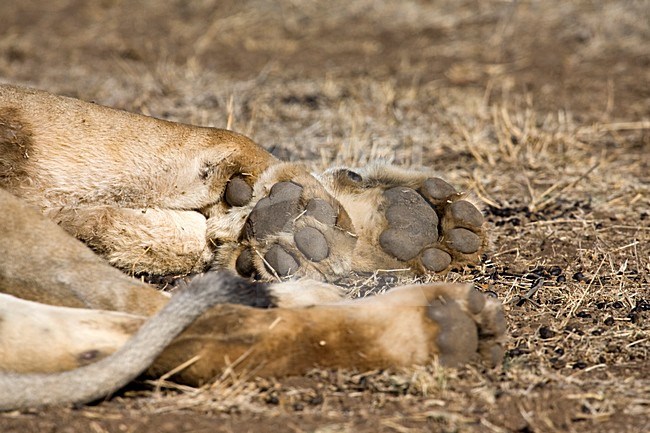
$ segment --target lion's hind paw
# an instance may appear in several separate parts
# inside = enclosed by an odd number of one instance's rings
[[[342,207],[323,187],[319,182],[303,169],[293,163],[278,166],[256,185],[258,200],[248,215],[238,240],[220,247],[218,254],[220,263],[226,267],[234,268],[240,275],[268,280],[280,280],[297,276],[306,276],[326,280],[348,273],[356,238],[348,215]]]
[[[437,324],[439,329],[436,339],[439,360],[444,365],[453,366],[461,364],[470,360],[478,353],[483,360],[491,366],[499,364],[503,357],[503,350],[500,341],[506,331],[506,324],[501,305],[497,300],[488,297],[470,286],[453,285],[442,291],[440,295],[430,303],[427,314],[429,318]]]
[[[406,269],[420,274],[429,273],[441,273],[470,264],[477,264],[487,243],[483,216],[477,207],[465,199],[463,195],[442,179],[426,176],[417,172],[398,169],[391,166],[379,165],[355,172],[345,169],[326,172],[321,179],[336,199],[340,201],[350,216],[359,239],[351,265],[354,270],[371,272],[377,269]]]

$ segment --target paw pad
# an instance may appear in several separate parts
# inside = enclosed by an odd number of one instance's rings
[[[236,238],[218,245],[218,262],[224,266],[235,267],[240,275],[271,279],[279,277],[303,276],[331,280],[351,272],[373,272],[379,269],[403,269],[418,273],[443,273],[455,268],[477,263],[486,244],[484,218],[479,209],[448,183],[438,178],[428,178],[419,173],[377,168],[355,172],[345,169],[335,169],[324,174],[320,183],[302,168],[289,164],[276,167],[274,174],[252,189],[241,174],[228,181],[224,194],[225,200],[230,206],[243,206],[255,198],[259,199],[249,214]]]
[[[469,230],[462,228],[457,228],[449,231],[447,236],[450,247],[461,252],[461,253],[468,254],[474,253],[478,251],[481,245],[481,240],[479,236]]]
[[[466,362],[472,358],[478,349],[478,333],[476,325],[472,318],[465,313],[455,300],[446,300],[444,301],[434,301],[429,308],[429,316],[437,323],[441,330],[438,335],[437,340],[440,360],[443,365],[454,366]]]
[[[423,265],[429,270],[435,272],[441,272],[448,268],[452,261],[452,257],[446,252],[436,248],[427,248],[423,253],[421,259]]]
[[[307,203],[306,210],[306,216],[313,216],[317,220],[326,225],[330,226],[334,226],[336,222],[337,218],[337,213],[331,205],[327,201],[318,198],[314,198]]]
[[[484,218],[482,214],[474,205],[467,201],[463,200],[459,200],[459,201],[452,203],[449,208],[452,217],[458,225],[467,226],[479,227],[484,223]]]
[[[423,247],[434,242],[438,239],[438,217],[435,212],[417,192],[409,188],[396,187],[388,190],[384,193],[387,205],[385,215],[389,227],[380,235],[379,241],[382,249],[402,261],[407,261],[416,257]]]
[[[423,184],[420,190],[422,194],[427,200],[433,204],[441,204],[448,200],[450,196],[458,194],[454,187],[445,181],[439,178],[429,178],[423,182]]]
[[[271,269],[268,270],[271,272],[275,271],[280,277],[285,277],[291,275],[297,271],[299,267],[299,262],[279,245],[272,245],[264,256],[266,262]]]
[[[245,204],[249,203],[252,198],[253,190],[251,186],[250,187],[241,176],[236,176],[231,179],[226,186],[224,197],[227,204],[234,207],[244,206]]]
[[[318,230],[312,227],[304,227],[295,232],[294,240],[297,247],[303,255],[312,261],[319,262],[325,259],[329,254],[329,248],[325,236]]]
[[[411,267],[422,271],[443,272],[454,266],[478,261],[478,253],[482,249],[484,241],[482,226],[484,222],[483,214],[469,201],[460,199],[461,194],[445,181],[437,178],[428,178],[422,182],[417,190],[406,187],[394,187],[386,190],[383,194],[384,201],[383,210],[386,222],[385,228],[380,234],[378,239],[379,245],[384,252]]]
[[[436,340],[440,362],[445,365],[454,366],[471,360],[478,354],[491,365],[495,365],[499,363],[504,355],[501,346],[501,340],[506,330],[505,320],[501,305],[497,300],[489,299],[482,293],[469,286],[461,288],[457,285],[449,285],[442,289],[446,292],[430,304],[428,311],[428,317],[437,324],[439,329]]]
[[[242,276],[246,277],[250,277],[254,275],[255,271],[255,267],[253,259],[253,252],[249,249],[244,249],[237,258],[235,264],[235,268],[238,273]]]

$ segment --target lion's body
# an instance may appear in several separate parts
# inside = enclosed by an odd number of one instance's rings
[[[300,373],[313,366],[370,368],[424,363],[435,356],[452,365],[469,360],[477,351],[492,361],[498,359],[498,339],[504,331],[500,307],[495,301],[487,301],[469,286],[444,284],[408,287],[366,300],[341,301],[338,287],[312,280],[290,280],[294,275],[333,280],[350,271],[367,271],[383,266],[402,266],[414,272],[444,272],[451,267],[475,261],[485,243],[480,213],[445,182],[416,173],[376,169],[354,173],[347,170],[333,171],[317,180],[297,164],[283,164],[247,138],[228,131],[173,123],[33,90],[0,85],[0,224],[5,231],[0,239],[0,373],[0,379],[14,385],[41,378],[16,374],[55,374],[73,369],[82,378],[85,366],[104,358],[105,368],[121,372],[122,351],[145,360],[160,354],[150,366],[149,374],[162,374],[194,358],[175,378],[193,384],[206,382],[232,363],[265,375]],[[150,316],[153,324],[166,304],[165,321],[173,325],[159,341],[168,341],[186,325],[181,313],[187,304],[170,302],[166,294],[128,274],[165,275],[205,271],[211,267],[230,268],[245,276],[288,281],[262,286],[230,280],[228,293],[168,345],[146,349],[134,334]],[[74,372],[45,382],[60,394],[75,391]],[[3,402],[3,408],[68,401],[41,399]],[[211,291],[210,276],[189,285]],[[252,308],[271,303],[279,308]]]

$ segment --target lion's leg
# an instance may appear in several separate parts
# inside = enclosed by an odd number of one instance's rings
[[[16,297],[0,293],[0,371],[10,371],[18,373],[55,372],[73,369],[96,361],[109,355],[119,349],[141,325],[147,317],[117,312],[53,306],[24,300]]]
[[[70,371],[26,374],[8,371],[0,366],[0,411],[51,405],[91,402],[114,392],[138,376],[152,364],[155,359],[172,340],[206,310],[215,305],[225,303],[238,296],[241,279],[228,273],[212,274],[209,284],[202,278],[174,296],[164,308],[145,322],[121,348],[103,359]],[[32,343],[50,331],[53,335],[60,334],[59,328],[72,324],[80,328],[82,342],[89,339],[84,333],[90,324],[91,341],[102,348],[102,336],[111,343],[127,332],[112,332],[111,326],[121,319],[114,313],[104,313],[104,318],[99,311],[77,312],[59,307],[47,307],[40,305],[24,307],[25,301],[19,300],[12,307],[10,299],[4,312],[0,307],[0,314],[7,313],[5,318],[9,323],[6,329],[0,329],[5,334],[0,341],[0,351],[3,343],[10,343],[10,350],[17,346],[17,350],[9,354],[7,361],[12,361],[11,356],[21,351],[20,345],[26,340],[14,338],[16,325],[24,323],[28,335],[20,335]],[[95,358],[104,354],[99,350],[83,351],[81,359]],[[57,351],[66,345],[65,335],[62,341],[48,341]],[[27,310],[17,317],[11,313],[21,309]],[[122,317],[129,323],[130,317]],[[109,336],[102,335],[102,330]]]
[[[205,236],[205,217],[225,218],[250,202],[254,185],[261,174],[278,160],[247,137],[230,131],[174,123],[29,89],[0,85],[0,186],[39,209],[47,216],[59,222],[72,233],[97,242],[96,249],[124,269],[139,268],[145,272],[167,274],[197,270],[210,261]],[[140,239],[146,245],[156,245],[142,255],[142,248],[131,254],[128,248]],[[121,231],[114,226],[126,227],[127,223],[134,223],[130,229]],[[172,243],[161,240],[164,236],[172,236]],[[153,224],[159,224],[158,237],[154,232]],[[148,214],[140,218],[134,216],[138,211]],[[109,222],[106,233],[101,220]],[[156,260],[165,255],[170,256],[170,260]],[[203,232],[202,238],[196,234],[201,227]],[[189,227],[189,233],[182,232]]]
[[[257,309],[231,304],[217,305],[172,342],[150,369],[149,374],[158,375],[169,371],[190,360],[191,364],[174,377],[179,380],[194,384],[206,382],[230,367],[254,375],[281,375],[302,373],[316,366],[366,369],[407,366],[426,363],[436,358],[446,365],[457,365],[479,357],[491,364],[499,363],[502,355],[500,341],[506,328],[499,302],[485,297],[468,285],[440,284],[403,287],[375,297],[300,308]],[[116,351],[146,320],[140,316],[110,312],[47,306],[0,294],[0,317],[4,325],[0,329],[0,370],[18,372],[55,372],[85,365]],[[222,298],[231,299],[241,290],[250,290],[251,284],[221,274],[195,279],[183,299],[209,305]],[[164,323],[182,321],[199,307],[176,302],[178,310],[168,308]],[[158,326],[153,326],[148,332],[156,333]],[[119,365],[112,365],[119,372],[124,371]]]
[[[165,209],[135,209],[106,206],[84,206],[67,212],[60,212],[52,218],[69,233],[81,240],[102,256],[112,265],[130,274],[138,274],[143,273],[159,275],[180,274],[202,271],[211,264],[213,254],[206,237],[206,219],[200,212]]]
[[[193,358],[195,362],[175,376],[178,380],[192,384],[203,383],[220,374],[226,366],[255,375],[275,375],[300,374],[316,366],[367,369],[406,366],[426,363],[436,358],[446,365],[457,365],[481,357],[492,364],[500,362],[502,354],[499,342],[505,331],[505,322],[500,305],[496,300],[488,299],[469,285],[435,284],[397,288],[383,295],[346,302],[302,308],[255,309],[233,305],[218,306],[203,316],[175,340],[156,361],[149,373],[156,375],[163,374]]]
[[[352,269],[371,272],[378,269],[388,269],[412,271],[419,273],[441,273],[470,264],[478,263],[487,243],[483,214],[465,196],[443,180],[412,170],[407,170],[388,165],[374,164],[358,170],[338,169],[329,170],[319,177],[328,190],[343,206],[350,216],[358,236],[358,241],[353,256]]]
[[[109,265],[85,245],[21,200],[4,190],[0,189],[0,226],[5,231],[0,238],[0,292],[10,294],[25,299],[53,305],[111,310],[147,315],[153,314],[166,304],[167,297],[152,287],[127,276]]]
[[[229,201],[231,206],[239,206],[251,198],[247,195],[260,173],[277,161],[272,155],[245,136],[226,130],[175,123],[30,89],[0,85],[0,186],[47,212],[88,205],[103,205],[130,208],[151,208],[201,211],[221,201]]]
[[[110,355],[121,347],[143,324],[148,316],[93,309],[47,305],[0,293],[0,370],[21,373],[43,372],[48,373],[73,369],[96,361]],[[218,301],[245,305],[302,307],[315,304],[336,302],[341,299],[340,288],[315,281],[298,281],[279,284],[254,284],[228,273],[208,273],[194,278],[188,288],[179,289],[194,294],[198,299],[211,293],[219,295]],[[86,282],[90,288],[100,282],[90,279]],[[169,320],[181,320],[184,313],[180,310],[179,317],[172,316]],[[102,304],[93,304],[97,309]],[[296,285],[302,286],[298,291]]]

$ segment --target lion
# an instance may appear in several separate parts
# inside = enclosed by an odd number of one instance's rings
[[[494,365],[500,361],[505,322],[500,304],[466,284],[414,284],[393,289],[384,294],[355,300],[344,299],[342,289],[330,283],[349,275],[388,269],[414,275],[437,274],[478,262],[488,242],[480,210],[443,179],[378,163],[359,170],[334,168],[312,175],[303,164],[281,162],[245,136],[226,130],[175,123],[21,87],[0,84],[0,221],[5,230],[0,247],[0,386],[6,391],[0,399],[0,409],[87,402],[108,395],[140,374],[158,376],[173,371],[174,380],[194,385],[205,383],[229,366],[249,370],[258,376],[300,374],[316,366],[367,369],[423,364],[435,358],[447,365],[458,365],[479,357]],[[170,275],[188,275],[189,285],[173,297],[146,282]]]

